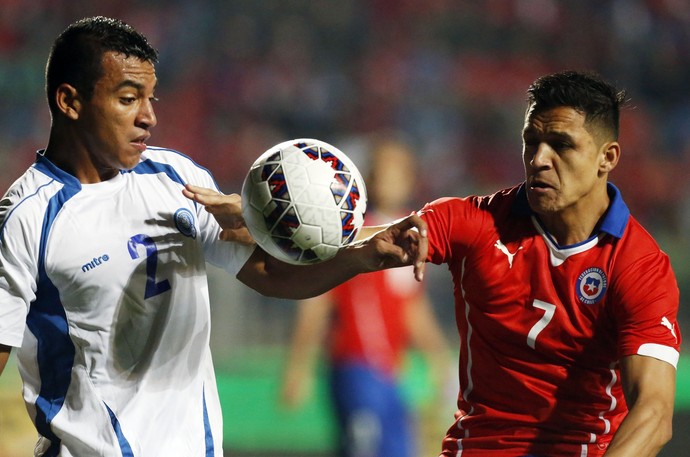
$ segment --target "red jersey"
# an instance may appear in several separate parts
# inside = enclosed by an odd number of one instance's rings
[[[637,354],[654,357],[677,366],[681,337],[676,320],[680,293],[668,258],[652,238],[630,214],[617,189],[609,183],[611,203],[595,237],[573,246],[560,247],[541,225],[536,215],[529,209],[523,185],[482,197],[443,198],[425,206],[421,213],[428,226],[429,247],[428,262],[447,264],[453,276],[457,326],[460,334],[460,389],[457,418],[444,440],[442,455],[455,457],[539,455],[554,456],[601,456],[627,412],[617,361],[622,357]]]
[[[423,292],[422,286],[416,281],[410,267],[404,267],[359,275],[328,292],[335,304],[336,315],[331,330],[331,357],[334,363],[351,362],[360,362],[392,376],[397,374],[409,342],[409,335],[405,315],[408,304],[417,299]],[[370,214],[366,217],[370,222],[375,216]]]

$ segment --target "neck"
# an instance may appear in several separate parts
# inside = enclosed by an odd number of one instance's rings
[[[580,243],[590,238],[594,235],[602,217],[604,216],[610,204],[610,198],[608,195],[606,187],[604,187],[602,194],[594,198],[581,199],[573,206],[554,213],[549,213],[539,214],[540,219],[548,232],[556,241],[561,246],[567,246]]]
[[[108,168],[98,167],[93,158],[81,141],[67,130],[63,129],[59,131],[52,128],[48,143],[45,149],[44,156],[52,162],[57,167],[74,176],[83,184],[91,184],[105,181],[112,178],[117,174],[118,170]]]

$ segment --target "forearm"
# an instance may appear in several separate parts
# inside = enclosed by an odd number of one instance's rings
[[[237,278],[242,282],[263,295],[288,299],[306,299],[325,293],[337,285],[350,279],[363,271],[362,266],[357,263],[355,259],[356,254],[352,253],[351,249],[343,250],[333,259],[317,264],[296,266],[283,263],[272,257],[258,247],[248,262],[247,266],[240,271]]]
[[[236,277],[246,285],[264,295],[290,299],[303,299],[319,295],[350,279],[358,274],[409,265],[414,265],[414,277],[420,282],[423,278],[425,262],[428,250],[428,242],[426,238],[426,224],[418,215],[412,215],[373,236],[349,245],[339,251],[333,259],[317,264],[296,266],[284,263],[270,256],[258,246]]]
[[[621,377],[629,412],[618,429],[606,453],[606,457],[651,457],[656,456],[663,446],[671,439],[675,392],[676,374],[675,365],[651,357],[633,355],[621,359]]]
[[[646,405],[638,403],[629,413],[621,424],[605,455],[607,457],[625,457],[633,455],[637,457],[655,457],[665,444],[672,438],[672,418],[657,401]]]

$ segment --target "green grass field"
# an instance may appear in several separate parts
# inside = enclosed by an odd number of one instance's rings
[[[332,420],[323,377],[319,378],[315,397],[299,411],[287,411],[278,405],[281,357],[276,351],[260,351],[237,362],[231,369],[231,373],[217,372],[218,385],[223,406],[225,445],[231,449],[244,450],[261,449],[265,450],[326,451],[331,449],[335,430]],[[405,375],[405,391],[409,400],[414,404],[420,405],[428,394],[424,365],[418,357],[412,356]],[[690,412],[690,355],[684,355],[679,362],[676,399],[676,412]],[[436,432],[437,439],[451,423],[451,414]],[[454,405],[449,405],[450,412]]]
[[[314,397],[302,408],[296,411],[289,411],[280,407],[278,399],[281,374],[282,354],[281,350],[265,350],[244,351],[242,357],[220,367],[217,371],[217,379],[224,415],[224,441],[227,448],[239,451],[268,451],[277,450],[310,453],[323,453],[331,450],[335,431],[323,376],[319,376]],[[0,379],[0,457],[18,457],[28,455],[35,441],[35,432],[28,419],[26,411],[20,398],[21,388],[15,360],[13,358]],[[419,407],[428,396],[429,392],[423,364],[419,358],[413,355],[410,359],[404,380],[405,393],[410,401]],[[679,362],[676,399],[677,416],[690,417],[690,354],[684,354]],[[435,441],[450,423],[453,406],[449,399],[448,410],[438,412],[444,416],[432,427]],[[677,429],[674,441],[686,439],[682,430]]]

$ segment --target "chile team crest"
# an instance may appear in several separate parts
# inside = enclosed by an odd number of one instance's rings
[[[576,287],[578,297],[581,302],[585,304],[590,305],[597,303],[603,296],[607,287],[607,279],[604,271],[599,268],[593,267],[587,269],[580,274],[577,280]]]

